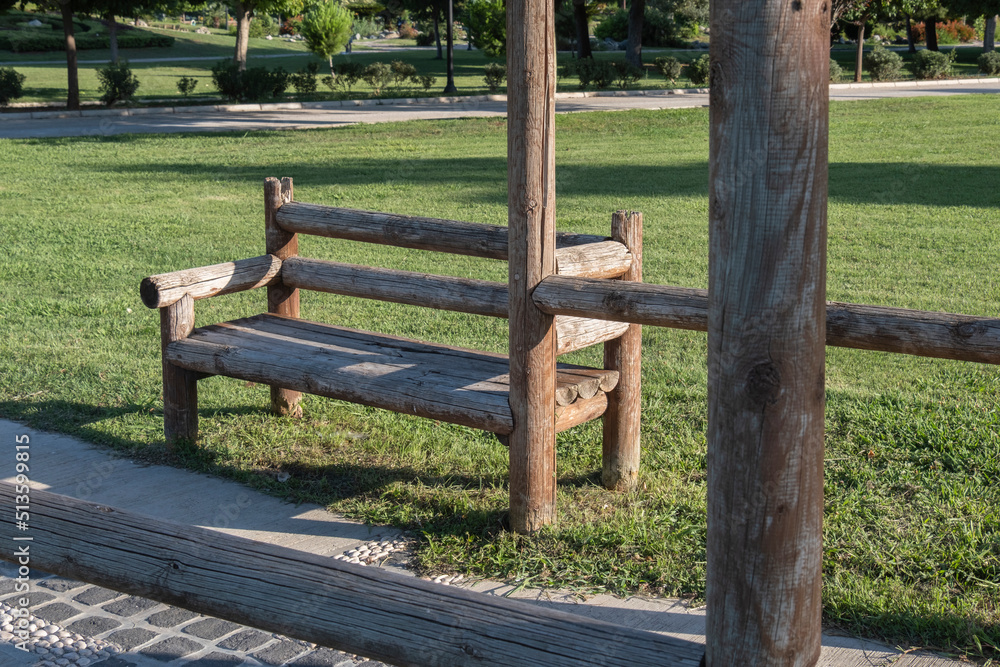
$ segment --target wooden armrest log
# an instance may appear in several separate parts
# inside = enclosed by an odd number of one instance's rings
[[[282,205],[276,212],[276,221],[285,231],[365,242],[504,260],[508,259],[508,227],[335,207],[291,201]],[[609,241],[608,237],[567,233],[556,233],[557,258],[561,249],[588,244],[601,244]]]
[[[835,302],[827,302],[826,311],[827,324],[826,345],[1000,365],[1000,319],[967,315]],[[592,279],[552,276],[544,280],[533,292],[533,299],[543,311],[553,314],[613,320],[707,332],[708,290]]]
[[[550,667],[630,667],[655,663],[696,667],[705,649],[698,644],[501,597],[488,596],[371,567],[364,567],[198,527],[176,523],[33,489],[31,565],[42,570],[302,640],[399,665],[456,667],[460,665]],[[0,481],[0,500],[9,508],[15,504],[15,485]],[[15,560],[13,548],[0,551],[0,559]],[[13,514],[3,523],[12,531]]]
[[[556,249],[556,275],[596,278],[615,278],[623,275],[632,267],[633,255],[624,244],[613,240]]]
[[[176,302],[185,294],[189,294],[195,300],[269,285],[277,281],[282,263],[280,259],[273,255],[263,255],[257,257],[202,267],[183,270],[147,277],[140,283],[140,295],[143,302],[148,308],[163,308]]]
[[[507,318],[509,306],[508,286],[502,283],[372,267],[296,257],[291,257],[282,264],[281,275],[284,286],[338,294],[495,317]],[[560,316],[556,318],[557,354],[565,354],[616,338],[628,330],[628,323]]]

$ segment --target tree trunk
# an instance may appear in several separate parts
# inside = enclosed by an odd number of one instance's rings
[[[828,133],[829,19],[824,0],[712,0],[711,11],[710,192],[708,350],[706,667],[727,665],[809,667],[817,664],[821,650],[825,303]]]
[[[929,19],[925,20],[925,35],[927,50],[939,51],[938,41],[936,32],[936,28],[938,20],[934,17]]]
[[[863,55],[865,28],[865,24],[867,21],[867,15],[861,22],[858,29],[857,44],[855,78],[855,82],[862,82]]]
[[[626,61],[637,67],[642,67],[642,34],[644,18],[644,11],[646,0],[632,0],[628,18],[628,33],[626,53]]]
[[[249,28],[253,15],[253,10],[251,6],[242,2],[237,2],[234,7],[234,11],[236,19],[236,41],[234,57],[234,62],[238,67],[240,71],[244,71],[247,66],[247,59],[249,40]]]
[[[993,15],[986,19],[984,34],[984,52],[989,52],[995,50],[995,37],[997,25],[997,16]]]
[[[118,26],[114,12],[109,12],[105,18],[108,23],[109,35],[110,59],[113,64],[118,64],[119,60],[118,35]]]
[[[63,23],[66,52],[67,68],[67,110],[76,110],[80,109],[80,97],[78,76],[77,51],[74,32],[73,17],[73,10],[71,0],[60,0],[61,15]]]
[[[433,10],[434,27],[436,42],[437,53],[435,59],[441,60],[444,59],[441,37],[440,31],[439,10],[436,6]]]
[[[911,18],[908,14],[906,17],[906,33],[909,53],[916,53],[916,48],[915,43],[913,35],[912,22]]]
[[[577,44],[577,58],[592,58],[592,54],[589,35],[589,25],[586,8],[586,0],[573,0],[573,12],[576,30]]]

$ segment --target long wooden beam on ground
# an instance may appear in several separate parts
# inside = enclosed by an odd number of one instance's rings
[[[826,345],[1000,365],[1000,319],[968,315],[836,302],[826,302]],[[544,280],[533,293],[533,300],[544,311],[557,315],[568,315],[707,332],[708,312],[708,290],[652,284],[553,276]]]
[[[546,667],[670,665],[696,667],[704,651],[700,645],[507,599],[482,595],[370,567],[365,567],[188,525],[179,524],[38,490],[32,490],[30,532],[30,555],[31,567],[295,638],[398,665],[420,667],[493,666]],[[15,505],[15,485],[0,482],[0,500],[7,508]],[[18,558],[13,548],[0,550],[0,558],[13,562]],[[3,523],[14,533],[13,513]]]

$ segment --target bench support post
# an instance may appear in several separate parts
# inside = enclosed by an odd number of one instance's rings
[[[275,215],[282,204],[292,201],[293,193],[292,178],[277,179],[269,176],[264,182],[265,209],[266,252],[276,256],[283,261],[298,254],[298,234],[287,232],[278,225]],[[279,282],[267,287],[268,312],[288,317],[298,318],[300,314],[299,290]],[[270,387],[271,399],[271,409],[274,414],[281,416],[301,417],[302,412],[300,404],[302,393],[273,385]]]
[[[172,449],[178,441],[194,442],[197,438],[198,430],[197,395],[197,374],[169,363],[166,358],[166,348],[169,343],[186,338],[194,328],[194,299],[186,293],[179,300],[168,306],[159,309],[160,317],[164,412],[164,435],[168,449]]]
[[[507,5],[508,67],[508,212],[510,406],[514,425],[510,438],[510,528],[521,533],[533,532],[555,521],[556,468],[555,463],[555,391],[556,331],[553,317],[539,310],[530,297],[537,284],[555,271],[554,94],[555,86],[555,45],[553,25],[553,3],[549,0],[523,0]]]
[[[609,490],[628,491],[636,487],[640,458],[641,372],[641,325],[631,324],[623,335],[604,344],[604,368],[620,372],[619,384],[608,395],[608,406],[603,418],[603,458],[602,483]],[[611,235],[613,239],[625,245],[632,254],[632,266],[620,279],[637,282],[642,282],[642,213],[619,210],[613,214]]]

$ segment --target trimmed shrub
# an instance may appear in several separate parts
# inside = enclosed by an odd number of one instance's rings
[[[418,35],[418,31],[410,24],[405,24],[398,30],[399,38],[404,39],[416,39]]]
[[[118,102],[126,102],[131,101],[140,84],[125,60],[121,60],[117,65],[113,63],[104,68],[97,70],[97,74],[99,81],[99,89],[102,94],[100,100],[107,106],[111,106]]]
[[[384,88],[391,84],[394,78],[392,69],[389,64],[381,62],[374,62],[364,68],[361,75],[362,79],[371,86],[373,95],[379,97]]]
[[[865,66],[869,71],[872,81],[889,81],[897,79],[903,67],[903,60],[901,56],[895,52],[887,50],[881,46],[876,46],[872,51],[865,55],[863,61]]]
[[[413,78],[414,83],[419,85],[423,88],[425,92],[435,85],[437,78],[434,76],[429,74],[417,75],[414,79]]]
[[[272,36],[280,34],[281,26],[270,16],[266,14],[257,14],[251,20],[249,26],[249,38],[262,38],[269,35]],[[230,35],[235,36],[237,28],[236,25],[230,25],[228,31]]]
[[[671,83],[675,83],[680,76],[682,69],[682,65],[678,59],[673,57],[657,57],[654,61],[654,65],[657,70],[663,77]]]
[[[251,68],[241,72],[237,65],[231,61],[226,60],[218,63],[212,67],[212,77],[213,83],[220,93],[231,101],[246,102],[254,102],[274,98],[280,98],[287,88],[289,81],[289,74],[281,68],[270,71],[265,68]]]
[[[177,83],[177,88],[180,93],[186,97],[192,92],[193,92],[198,82],[195,78],[186,76],[179,79]]]
[[[506,80],[507,68],[505,64],[499,63],[487,63],[484,68],[484,80],[488,87],[490,93],[496,93]]]
[[[981,73],[993,76],[1000,76],[1000,52],[996,51],[982,53],[977,60],[978,68]]]
[[[836,60],[830,58],[829,72],[830,82],[835,83],[839,82],[843,77],[843,69]]]
[[[316,76],[319,70],[319,64],[314,61],[310,61],[305,67],[289,77],[291,84],[295,89],[298,94],[308,94],[315,93],[317,89],[317,83]]]
[[[941,52],[926,50],[921,50],[915,54],[910,65],[915,77],[920,80],[946,78],[951,72],[952,66],[956,56],[954,50],[947,54]]]
[[[614,83],[621,89],[627,89],[636,83],[643,77],[645,73],[643,69],[623,60],[619,61],[612,61],[612,65],[615,75]]]
[[[336,64],[337,81],[338,85],[343,87],[349,92],[353,86],[363,77],[365,66],[360,63],[354,62],[345,62]]]
[[[597,88],[604,89],[613,83],[617,75],[614,65],[610,61],[589,58],[585,59],[579,59],[567,64],[564,70],[566,76],[576,75],[580,81],[579,88],[584,89],[592,85]]]
[[[436,44],[436,37],[435,33],[431,32],[427,32],[425,33],[420,33],[415,37],[417,46],[432,46]]]
[[[416,81],[417,71],[415,66],[403,61],[395,60],[390,63],[390,67],[392,72],[394,88],[400,89],[406,81]]]
[[[23,96],[23,84],[26,77],[12,68],[6,67],[0,69],[0,107],[5,107],[13,100],[17,99]]]
[[[16,52],[48,52],[65,50],[65,39],[61,33],[24,30],[22,31],[0,31],[0,50],[8,50]],[[140,30],[129,30],[118,33],[119,48],[136,48],[169,47],[174,44],[174,38],[167,35],[161,35]],[[109,49],[110,42],[107,34],[94,35],[85,33],[76,37],[76,45],[79,50]]]
[[[697,86],[702,86],[710,83],[710,70],[711,69],[710,58],[709,54],[704,54],[688,65],[688,76],[692,83]]]

